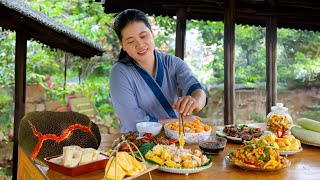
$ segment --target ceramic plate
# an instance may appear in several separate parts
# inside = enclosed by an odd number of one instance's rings
[[[227,155],[225,158],[227,162],[228,162],[245,170],[261,171],[275,171],[289,167],[291,164],[291,163],[288,159],[284,158],[285,163],[282,167],[278,168],[270,169],[260,168],[251,166],[241,165],[236,164],[230,160],[229,156]]]
[[[238,138],[230,136],[227,135],[227,134],[223,132],[224,126],[218,126],[218,130],[216,131],[216,135],[222,137],[226,137],[228,141],[229,142],[233,143],[242,144],[243,142],[242,138]],[[272,133],[271,131],[267,131],[265,130],[262,135],[267,135]],[[257,128],[256,126],[250,125],[248,126],[252,128]],[[240,125],[242,125],[241,123]]]
[[[164,166],[160,166],[158,169],[158,170],[171,173],[179,174],[183,174],[187,175],[191,173],[197,173],[209,168],[212,166],[212,162],[206,166],[199,167],[195,168],[175,168]]]
[[[302,151],[304,149],[301,147],[297,150],[279,150],[279,154],[282,155],[286,156],[295,154]]]
[[[193,173],[197,173],[207,169],[211,167],[213,163],[213,156],[206,156],[211,160],[208,163],[203,166],[194,168],[175,168],[162,165],[159,165],[158,171],[159,170],[165,172],[173,173],[178,174],[183,174],[187,175]],[[153,164],[157,164],[151,161],[147,161],[147,162]]]

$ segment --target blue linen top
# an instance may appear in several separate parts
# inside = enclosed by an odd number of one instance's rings
[[[191,70],[185,62],[179,58],[175,56],[163,54],[155,51],[156,63],[156,70],[155,77],[152,76],[130,57],[128,56],[123,60],[129,63],[118,62],[113,65],[110,76],[110,90],[112,103],[115,111],[120,118],[120,132],[136,131],[136,123],[140,122],[151,121],[157,122],[157,119],[177,118],[177,113],[171,106],[178,98],[178,88],[182,89],[184,95],[191,95],[192,92],[197,89],[205,89],[194,76]]]

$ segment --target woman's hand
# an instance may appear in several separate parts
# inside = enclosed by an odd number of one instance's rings
[[[197,112],[201,110],[201,108],[199,104],[196,99],[191,96],[181,96],[183,97],[179,97],[179,99],[174,103],[172,107],[178,111],[179,113],[184,115],[185,116],[189,115],[193,112]]]

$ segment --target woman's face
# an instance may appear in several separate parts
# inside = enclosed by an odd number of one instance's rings
[[[121,31],[122,39],[122,44],[123,50],[127,52],[129,56],[139,63],[144,63],[153,59],[154,57],[154,40],[153,35],[151,31],[142,21],[137,21],[139,22],[134,22],[129,24]]]

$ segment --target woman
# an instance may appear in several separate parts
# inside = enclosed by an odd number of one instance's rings
[[[114,29],[121,43],[122,48],[120,53],[118,62],[112,67],[110,78],[111,97],[113,106],[120,119],[120,132],[136,131],[136,123],[146,121],[150,121],[159,122],[163,124],[173,121],[177,121],[178,114],[189,115],[193,112],[198,112],[205,106],[206,100],[206,96],[202,86],[199,82],[193,75],[190,69],[183,60],[174,56],[162,54],[155,50],[154,38],[150,25],[146,16],[142,11],[134,9],[128,9],[118,14],[114,23]],[[184,95],[180,97],[178,95],[178,88],[182,89]],[[185,120],[193,120],[192,117],[186,117]]]

